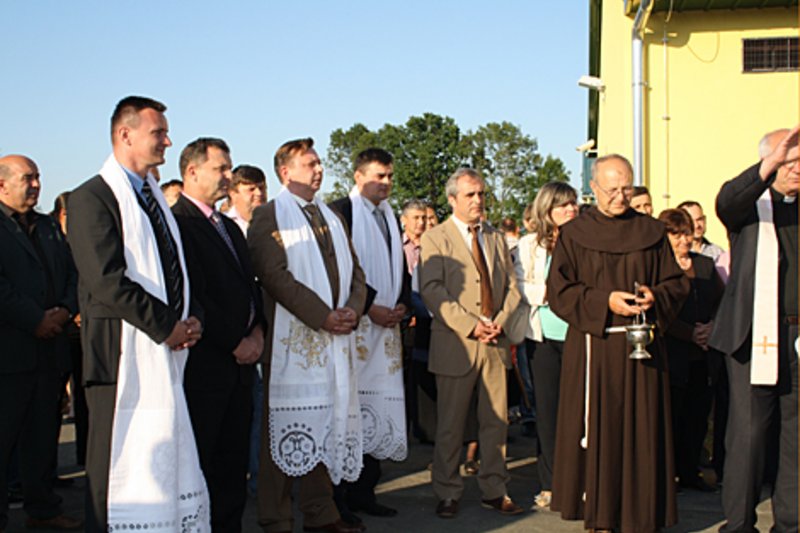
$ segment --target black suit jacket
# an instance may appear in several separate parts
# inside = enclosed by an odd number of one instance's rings
[[[256,282],[246,242],[239,227],[225,215],[221,217],[234,246],[239,262],[233,255],[224,240],[198,207],[182,195],[172,209],[180,229],[189,273],[192,301],[202,307],[205,321],[202,339],[191,349],[185,372],[184,382],[187,389],[207,389],[227,388],[238,383],[251,384],[253,365],[238,365],[232,353],[242,339],[251,333],[252,329],[260,323],[266,332],[260,289]],[[253,322],[249,323],[251,299],[256,307]]]
[[[725,354],[733,354],[744,344],[751,332],[754,298],[754,284],[758,229],[758,216],[755,202],[774,181],[775,173],[764,182],[759,175],[760,163],[757,163],[732,180],[725,183],[717,196],[716,205],[717,215],[726,227],[730,243],[730,275],[715,319],[713,332],[709,341],[709,345]],[[750,354],[744,354],[749,361]]]
[[[68,360],[68,340],[63,333],[50,340],[43,340],[36,337],[34,331],[42,319],[47,308],[57,305],[68,309],[71,315],[77,312],[77,276],[68,246],[60,230],[49,216],[33,213],[33,222],[47,265],[42,264],[41,260],[29,238],[16,222],[0,210],[0,306],[0,338],[3,346],[0,350],[0,373],[13,373],[56,368],[56,362]],[[53,301],[45,302],[48,289],[46,267],[52,272],[53,286]]]
[[[123,250],[122,227],[119,206],[115,196],[103,179],[98,174],[84,183],[72,192],[68,200],[68,237],[79,275],[78,292],[81,315],[81,334],[83,353],[84,381],[87,385],[117,383],[121,336],[121,323],[123,319],[148,335],[154,342],[161,343],[168,337],[180,317],[168,305],[149,293],[125,275],[126,263]]]
[[[353,222],[352,201],[349,196],[345,196],[330,203],[329,207],[340,214],[345,221],[348,237],[352,237],[352,226]],[[410,313],[412,309],[411,290],[411,277],[408,271],[405,255],[406,254],[402,253],[403,263],[403,277],[400,296],[397,303],[403,303]],[[367,297],[363,313],[366,314],[373,302],[376,295],[376,290],[367,284]],[[399,219],[395,216],[395,221],[402,235],[402,229]],[[396,244],[402,248],[402,241]]]

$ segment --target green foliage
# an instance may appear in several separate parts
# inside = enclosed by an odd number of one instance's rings
[[[568,180],[569,175],[560,159],[548,155],[544,160],[539,153],[536,139],[524,134],[519,127],[507,122],[486,124],[475,131],[463,133],[452,118],[425,112],[422,116],[413,116],[403,125],[386,124],[374,133],[359,122],[347,130],[338,129],[331,133],[326,160],[326,175],[335,179],[333,190],[325,197],[326,201],[346,195],[353,186],[353,164],[355,157],[360,151],[373,146],[384,148],[395,156],[393,193],[390,201],[397,210],[407,201],[414,198],[426,200],[435,208],[441,220],[449,211],[444,186],[449,175],[461,166],[470,166],[480,171],[485,177],[487,188],[487,211],[490,221],[497,223],[507,215],[519,221],[526,205],[531,201],[542,184],[550,180]]]

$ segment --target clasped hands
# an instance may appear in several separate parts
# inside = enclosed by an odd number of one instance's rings
[[[497,344],[498,338],[502,333],[502,326],[501,326],[495,322],[488,319],[481,318],[477,323],[471,334],[472,337],[485,344]]]
[[[330,311],[323,324],[322,329],[334,335],[342,335],[351,333],[357,325],[357,315],[355,311],[347,307],[344,307]]]
[[[400,323],[407,313],[407,309],[405,305],[401,303],[392,308],[374,304],[369,308],[368,315],[372,322],[382,327],[391,328]]]
[[[50,339],[61,333],[64,327],[69,320],[69,311],[63,307],[57,306],[46,310],[42,319],[35,329],[34,334],[37,338],[44,339]]]
[[[176,323],[171,333],[164,342],[168,346],[173,350],[180,350],[190,348],[195,345],[202,335],[202,325],[197,317],[191,316],[186,319]]]
[[[654,295],[651,289],[644,285],[638,285],[638,294],[622,291],[613,291],[609,294],[608,303],[609,309],[615,314],[628,317],[640,314],[642,311],[646,311],[651,308],[655,301]]]

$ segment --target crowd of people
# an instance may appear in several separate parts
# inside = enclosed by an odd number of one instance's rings
[[[688,200],[655,216],[648,189],[634,186],[631,164],[619,154],[597,157],[592,166],[593,205],[579,206],[577,191],[562,181],[544,184],[524,213],[522,235],[511,218],[495,228],[486,220],[484,179],[474,168],[458,168],[443,185],[451,213],[443,222],[423,199],[409,200],[397,217],[392,208],[393,155],[372,147],[354,157],[354,186],[347,196],[327,204],[318,197],[324,171],[312,139],[290,140],[276,149],[273,166],[282,188],[267,202],[265,172],[252,164],[233,166],[230,148],[222,138],[200,137],[182,149],[179,180],[159,183],[158,169],[171,145],[164,103],[133,95],[118,102],[111,118],[112,151],[98,174],[58,198],[51,216],[36,211],[42,181],[36,163],[25,155],[0,157],[0,328],[5,340],[0,369],[0,533],[8,527],[9,497],[20,489],[29,528],[97,531],[240,531],[248,492],[258,499],[258,525],[266,532],[293,531],[293,496],[305,531],[354,533],[366,530],[360,514],[390,518],[399,513],[375,497],[383,460],[406,460],[409,436],[434,443],[430,477],[438,517],[452,520],[467,503],[507,516],[528,512],[507,490],[506,450],[510,389],[518,388],[521,422],[535,436],[538,482],[529,511],[551,510],[591,531],[654,532],[677,523],[677,491],[717,491],[722,483],[723,532],[755,531],[755,507],[765,483],[771,488],[775,532],[798,531],[797,411],[798,403],[797,249],[798,127],[769,132],[758,145],[761,160],[721,187],[715,209],[729,235],[729,252],[705,239],[706,216],[700,203]],[[86,468],[86,516],[66,516],[56,491],[58,440],[66,386],[70,391],[76,423],[77,460]],[[467,443],[465,472],[476,476],[481,502],[463,502],[462,452]],[[703,452],[712,419],[713,448]],[[648,339],[634,341],[633,332],[645,331]],[[704,460],[716,475],[702,474]]]

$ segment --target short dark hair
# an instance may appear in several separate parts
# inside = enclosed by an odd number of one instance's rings
[[[187,168],[190,163],[196,163],[203,164],[208,158],[208,148],[215,147],[229,154],[230,150],[227,144],[222,139],[206,137],[201,137],[188,144],[182,151],[180,156],[179,165],[180,174],[183,177]]]
[[[633,189],[632,197],[640,196],[645,194],[649,196],[650,196],[649,189],[645,186],[634,186]]]
[[[419,210],[424,212],[428,208],[428,204],[424,201],[419,199],[411,199],[404,204],[401,211],[402,215],[407,215],[408,212],[414,210]]]
[[[68,199],[70,195],[70,191],[66,191],[61,193],[55,198],[54,203],[53,209],[50,213],[50,216],[57,219],[61,212],[67,212],[67,207]]]
[[[152,109],[163,114],[167,108],[163,103],[147,97],[137,96],[128,96],[118,102],[112,114],[111,121],[111,127],[112,143],[115,128],[121,123],[125,122],[134,127],[138,124],[138,113],[145,109]]]
[[[371,147],[360,152],[356,157],[354,164],[354,171],[363,171],[364,167],[373,162],[379,163],[383,165],[388,165],[393,164],[394,159],[391,153],[381,148]]]
[[[691,200],[687,200],[680,203],[677,207],[679,209],[684,209],[692,207],[698,207],[702,209],[702,206],[696,201]]]
[[[176,186],[183,188],[183,183],[181,180],[177,179],[173,179],[161,184],[160,183],[160,188],[163,192],[164,191],[171,187]]]
[[[276,175],[281,182],[282,182],[279,170],[280,167],[285,165],[294,158],[298,154],[304,153],[313,148],[314,142],[312,138],[305,138],[303,139],[299,139],[287,141],[279,147],[274,156],[273,164]]]
[[[505,233],[513,233],[517,231],[518,227],[517,223],[513,218],[509,217],[504,217],[501,222],[501,230]]]
[[[266,182],[266,177],[263,171],[258,167],[246,164],[242,164],[234,168],[232,173],[233,175],[230,187],[232,189],[236,189],[241,183],[252,184],[260,184]]]
[[[694,232],[694,225],[692,220],[688,213],[683,208],[671,208],[663,211],[658,215],[658,220],[664,223],[667,233],[678,234],[684,233],[693,234]]]

